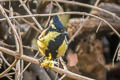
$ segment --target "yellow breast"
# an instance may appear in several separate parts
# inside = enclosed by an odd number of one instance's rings
[[[57,32],[49,32],[47,35],[43,36],[38,40],[37,39],[37,43],[40,53],[44,56],[46,56],[45,52],[48,48],[49,41],[52,40],[54,41],[54,38],[59,35],[61,34]],[[43,33],[42,32],[42,34],[43,34]]]

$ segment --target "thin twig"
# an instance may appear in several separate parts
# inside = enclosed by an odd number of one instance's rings
[[[35,23],[32,23],[27,20],[23,18],[20,18],[27,24],[31,26],[29,27],[31,27],[36,30],[36,31],[40,33],[42,31],[37,28],[36,27],[34,24]]]
[[[4,62],[9,66],[11,65],[5,58],[2,53],[1,51],[0,54],[0,55]],[[15,70],[14,66],[12,69],[15,71]]]
[[[15,74],[15,72],[11,73],[8,73],[3,76],[6,77],[11,80],[15,80],[11,78],[13,76],[10,76]]]
[[[101,26],[102,22],[103,21],[101,21],[98,26],[96,30],[96,34],[97,33]]]
[[[42,17],[46,17],[46,16],[64,15],[64,14],[71,14],[72,15],[72,14],[76,14],[76,15],[87,15],[88,16],[88,15],[93,15],[94,14],[86,13],[86,12],[71,11],[71,12],[58,12],[58,13],[52,13],[52,14],[32,14],[32,15],[20,15],[20,16],[9,17],[9,19],[14,19],[15,18],[16,19],[16,18],[28,18],[28,17],[33,17],[33,16],[36,17],[36,16],[40,16],[40,17],[42,16]],[[1,18],[0,21],[3,21],[6,20],[6,18]],[[94,16],[95,16],[95,15]]]
[[[18,75],[15,76],[17,77],[23,69],[24,65],[24,61],[23,60],[19,60],[16,65],[16,72],[18,72]],[[22,43],[20,32],[19,28],[18,27],[18,32],[19,38],[21,41],[21,43]],[[20,27],[20,25],[15,19],[13,20],[16,24],[16,26]],[[21,55],[23,55],[23,46],[21,46],[21,48],[20,49],[22,50],[17,52],[21,52]],[[16,80],[21,80],[23,79],[23,75],[20,75],[22,76],[18,79],[16,77]],[[18,45],[22,45],[22,44],[18,44]],[[17,69],[18,67],[18,71]],[[19,49],[18,48],[18,50],[19,50]],[[18,64],[18,65],[17,66],[17,64]]]
[[[64,69],[67,70],[68,70],[66,65],[63,59],[61,58],[63,57],[60,57],[60,61],[63,66]]]
[[[70,39],[68,43],[69,45],[79,33],[81,29],[82,29],[84,24],[85,24],[86,21],[85,20],[80,26],[78,29]],[[90,17],[89,16],[85,19],[86,20]]]
[[[68,43],[69,45],[79,33],[80,31],[84,26],[85,22],[89,19],[90,15],[88,15],[84,20],[83,22],[75,33],[70,39]],[[95,6],[97,6],[99,2],[99,0],[97,0],[94,5]]]
[[[68,70],[66,65],[63,59],[61,58],[63,57],[60,57],[60,61],[63,66],[64,70]],[[66,77],[66,74],[63,74],[65,75],[61,75],[63,76],[58,79],[61,80],[65,77]]]
[[[8,47],[13,48],[17,47],[15,45],[11,45],[6,43],[2,41],[0,41],[0,46]],[[23,49],[24,48],[32,50],[38,50],[32,47],[23,45]]]
[[[96,0],[95,4],[93,5],[96,7],[97,7],[100,1],[101,0]],[[101,20],[100,25],[99,23],[97,30],[96,28],[96,33],[97,33],[101,26],[102,22]]]
[[[10,76],[6,76],[9,80],[13,80]]]
[[[114,67],[114,62],[119,49],[120,45],[120,43],[119,43],[114,54],[112,61],[112,67]]]
[[[10,73],[3,75],[5,76],[10,76],[15,74],[15,72]]]
[[[14,33],[16,34],[14,36],[15,37],[16,47],[18,49],[16,50],[18,53],[20,53],[20,56],[23,55],[23,46],[22,46],[22,40],[21,39],[20,31],[19,28],[17,28],[17,30],[15,29],[16,23],[18,27],[18,22],[15,19],[13,19],[13,25],[12,22],[9,20],[9,22],[8,23],[10,24],[11,23],[12,24],[11,27]],[[18,62],[16,63],[16,76],[17,76],[17,74],[19,74],[22,68],[23,60],[18,60]],[[12,7],[10,7],[10,16],[13,16],[13,8]],[[15,80],[22,80],[22,77],[20,77],[20,79],[15,79]],[[18,35],[18,36],[15,36]],[[5,12],[5,11],[4,11]],[[9,19],[9,18],[8,18]]]
[[[57,5],[60,10],[64,10],[63,9],[59,3],[55,0],[55,1]]]
[[[76,5],[84,7],[90,8],[104,12],[113,16],[114,17],[116,17],[119,21],[120,19],[116,14],[104,9],[100,8],[96,6],[83,3],[81,3],[74,1],[61,0],[52,0],[54,1],[58,1],[58,2],[67,4]],[[47,0],[49,1],[51,0]]]
[[[31,64],[32,63],[28,63],[18,76],[18,78],[24,73]],[[34,57],[35,58],[38,56],[39,52],[39,50]]]
[[[53,5],[53,1],[51,0],[50,9],[49,15],[50,14],[52,13]],[[45,26],[48,27],[47,25],[49,24],[51,17],[52,16],[49,16],[47,22]]]
[[[66,77],[66,74],[63,75],[63,76],[58,79],[59,80],[61,80]]]
[[[30,11],[22,0],[19,0],[21,4],[27,12],[31,15],[32,15],[31,11]],[[39,28],[40,30],[44,30],[43,29],[36,19],[37,18],[33,17],[32,18],[36,24]]]
[[[5,71],[4,70],[1,74],[0,72],[0,78],[4,77],[4,75],[10,71],[13,67],[14,66],[15,66],[18,60],[16,57],[14,61]]]
[[[37,31],[38,32],[42,32],[37,28],[36,27],[34,23],[32,23],[26,19],[25,18],[21,18],[21,20],[22,20],[27,24],[31,26],[29,27],[31,27]],[[13,12],[14,15],[20,16],[20,14],[16,12]],[[10,11],[6,9],[4,10],[9,13]]]
[[[98,6],[98,5],[100,1],[101,0],[96,0],[96,1],[94,5],[94,6]]]

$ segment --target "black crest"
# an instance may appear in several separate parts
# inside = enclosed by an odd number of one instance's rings
[[[54,24],[56,28],[61,30],[62,28],[64,31],[64,26],[63,25],[59,19],[58,16],[55,16],[53,19],[53,24]]]

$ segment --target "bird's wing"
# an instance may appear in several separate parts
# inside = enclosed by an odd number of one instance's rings
[[[45,34],[48,29],[45,29],[40,35],[38,38],[37,43],[40,53],[44,56],[45,56],[45,51],[47,47],[44,41],[45,39]]]
[[[61,56],[65,56],[64,55],[66,51],[68,46],[67,45],[66,41],[64,40],[60,47],[59,47],[58,51],[57,58]]]
[[[49,28],[46,29],[42,32],[38,38],[39,40],[43,37],[44,37],[48,29]]]
[[[44,56],[45,56],[45,52],[46,46],[42,41],[38,40],[37,39],[37,43],[40,53]]]

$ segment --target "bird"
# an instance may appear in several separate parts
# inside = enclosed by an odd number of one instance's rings
[[[42,61],[42,65],[43,67],[47,66],[52,67],[56,64],[58,63],[55,61],[54,62],[55,59],[61,57],[62,55],[63,57],[68,47],[68,42],[66,37],[68,33],[66,32],[65,28],[61,22],[58,16],[56,16],[58,15],[54,16],[49,25],[49,27],[42,31],[42,32],[38,38],[37,42],[38,48],[40,52],[42,55],[42,56],[46,57],[46,59]]]

